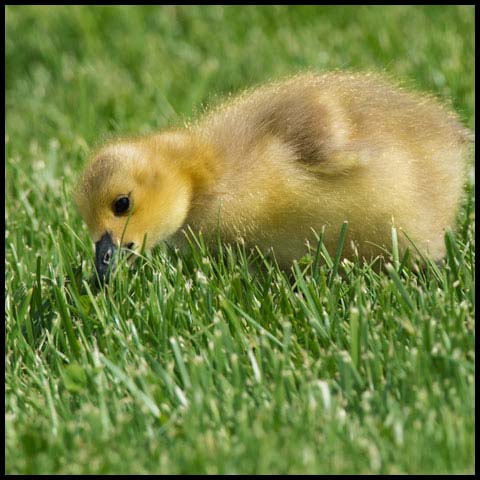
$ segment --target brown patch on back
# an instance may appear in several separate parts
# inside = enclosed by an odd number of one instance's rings
[[[281,92],[269,100],[273,100],[261,110],[255,123],[258,127],[257,138],[272,135],[282,140],[296,152],[298,160],[306,164],[314,164],[326,160],[331,147],[330,134],[328,127],[328,110],[320,104],[314,92],[304,92],[300,95],[296,91],[292,94]]]

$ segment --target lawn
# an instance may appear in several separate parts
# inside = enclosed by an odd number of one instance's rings
[[[89,152],[112,136],[150,132],[185,121],[225,94],[300,70],[347,69],[385,71],[453,105],[466,125],[474,131],[474,6],[379,7],[274,6],[134,7],[8,6],[6,12],[5,343],[5,469],[8,474],[215,473],[431,473],[474,473],[474,190],[473,155],[456,233],[446,236],[447,256],[441,267],[429,263],[423,272],[415,272],[408,258],[397,258],[394,240],[385,257],[394,267],[381,273],[362,263],[342,261],[337,252],[315,251],[295,264],[289,277],[267,259],[224,244],[222,256],[213,255],[197,237],[186,254],[160,245],[130,270],[121,265],[108,289],[97,289],[93,282],[93,244],[72,200],[72,191]],[[253,261],[263,263],[261,270],[248,268]]]

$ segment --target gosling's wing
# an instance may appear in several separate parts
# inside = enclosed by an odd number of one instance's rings
[[[249,153],[265,139],[273,137],[283,142],[292,153],[292,157],[302,168],[312,171],[330,173],[345,172],[357,163],[356,153],[347,146],[350,126],[343,110],[334,97],[327,91],[321,89],[315,76],[305,75],[288,81],[277,83],[246,92],[228,101],[205,118],[201,125],[202,130],[227,157],[231,156],[242,161],[247,158]]]

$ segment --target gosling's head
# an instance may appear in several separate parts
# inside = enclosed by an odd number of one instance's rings
[[[95,243],[96,255],[95,261],[99,278],[103,281],[109,268],[113,267],[112,258],[116,248],[138,249],[144,244],[147,249],[176,232],[186,220],[192,194],[193,182],[181,154],[185,153],[185,139],[171,135],[165,138],[153,137],[136,140],[123,140],[112,143],[104,147],[94,155],[87,165],[76,192],[76,201],[81,214],[86,223]]]

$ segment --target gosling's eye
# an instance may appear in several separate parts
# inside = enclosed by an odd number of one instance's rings
[[[128,196],[122,196],[118,198],[114,201],[113,207],[113,211],[116,216],[120,216],[128,212],[128,211],[130,207],[130,200]]]

